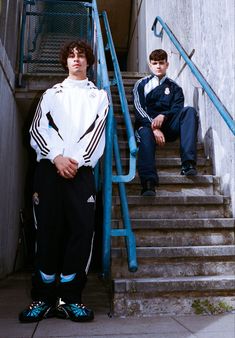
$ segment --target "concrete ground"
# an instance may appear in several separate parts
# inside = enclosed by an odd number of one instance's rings
[[[84,337],[104,338],[109,337],[118,338],[120,337],[133,338],[235,338],[235,314],[229,314],[213,316],[159,316],[139,318],[125,318],[109,317],[109,300],[103,284],[95,275],[92,275],[88,283],[84,297],[84,303],[95,310],[95,320],[90,323],[76,323],[66,320],[53,318],[44,320],[38,323],[28,324],[22,324],[18,322],[18,314],[29,302],[30,278],[29,274],[22,274],[18,273],[11,276],[4,280],[0,281],[0,338],[47,338]]]

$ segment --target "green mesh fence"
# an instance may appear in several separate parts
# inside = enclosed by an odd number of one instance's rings
[[[86,6],[85,2],[75,1],[36,0],[33,4],[27,4],[26,9],[26,15],[24,43],[24,73],[62,73],[64,72],[59,62],[59,52],[61,47],[68,41],[81,39],[91,43],[91,21],[89,13],[90,9]]]

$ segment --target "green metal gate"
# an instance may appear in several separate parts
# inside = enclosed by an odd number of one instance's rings
[[[86,3],[78,1],[71,1],[41,0],[30,1],[24,0],[24,10],[22,22],[22,30],[21,43],[24,47],[21,52],[20,61],[20,73],[62,73],[64,72],[58,60],[59,50],[66,41],[81,39],[86,41],[92,44],[92,39],[91,34],[92,30],[91,23],[90,8]]]

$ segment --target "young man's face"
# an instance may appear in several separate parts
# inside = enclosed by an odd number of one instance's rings
[[[157,60],[152,60],[149,62],[149,66],[151,70],[159,79],[163,78],[166,74],[167,69],[169,64],[166,60],[161,60],[155,61]]]
[[[80,51],[77,50],[77,48],[74,48],[67,58],[67,64],[69,72],[69,75],[82,77],[86,77],[87,69],[88,66],[86,57],[84,53]]]

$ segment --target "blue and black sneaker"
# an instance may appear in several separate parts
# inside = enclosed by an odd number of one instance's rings
[[[61,302],[57,307],[56,311],[56,315],[58,318],[67,319],[78,322],[85,322],[92,321],[94,318],[94,314],[92,310],[88,309],[85,305],[76,303],[66,304],[68,303]]]
[[[55,317],[55,306],[53,306],[43,301],[37,300],[39,301],[34,301],[24,310],[19,314],[19,321],[23,323],[26,323],[37,322],[45,318]]]

